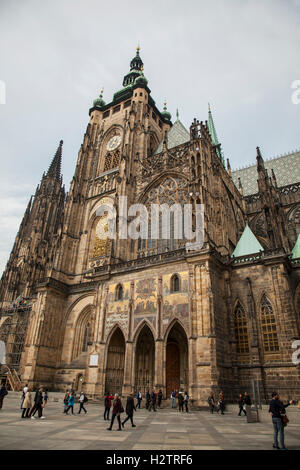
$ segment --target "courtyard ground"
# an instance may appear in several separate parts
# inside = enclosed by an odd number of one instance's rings
[[[237,408],[230,407],[224,416],[216,414],[211,415],[208,411],[193,411],[188,414],[165,408],[155,412],[149,412],[143,408],[134,414],[134,420],[137,427],[132,429],[130,422],[125,423],[125,430],[117,431],[117,422],[115,421],[113,431],[107,431],[108,422],[103,420],[103,404],[87,403],[88,414],[77,415],[79,404],[75,404],[75,415],[64,416],[62,402],[49,401],[44,411],[45,419],[21,419],[20,401],[19,397],[8,395],[4,400],[3,408],[0,412],[0,450],[144,450],[272,450],[273,431],[271,419],[267,419],[260,423],[247,423],[246,418],[237,416]],[[291,450],[300,450],[300,410],[295,409],[289,413],[290,422],[285,431],[286,446]]]

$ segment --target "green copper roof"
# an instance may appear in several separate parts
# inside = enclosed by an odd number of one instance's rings
[[[179,120],[176,120],[175,122],[167,134],[168,144],[167,146],[169,150],[170,149],[183,144],[190,141],[190,134]],[[157,154],[161,153],[163,149],[163,139],[154,153],[154,155]]]
[[[211,110],[209,105],[208,120],[208,124],[209,132],[211,136],[213,145],[218,145],[221,143],[219,143],[215,127],[211,111]],[[216,150],[218,155],[224,166],[225,166],[225,163],[223,154],[219,147]]]
[[[247,256],[251,254],[258,253],[259,253],[261,249],[263,252],[263,248],[249,227],[247,223],[246,224],[245,229],[238,242],[232,255],[232,257],[235,256],[233,257]]]
[[[286,186],[287,185],[297,183],[300,181],[300,151],[296,151],[285,155],[264,161],[264,165],[268,172],[271,177],[271,169],[273,169],[276,177],[278,187]],[[233,171],[232,172],[232,178],[236,186],[238,187],[238,178],[240,178],[242,183],[244,196],[246,196],[257,193],[258,191],[257,181],[258,177],[256,165],[251,165],[251,166]]]
[[[300,258],[300,233],[299,233],[296,243],[292,251],[292,259]]]

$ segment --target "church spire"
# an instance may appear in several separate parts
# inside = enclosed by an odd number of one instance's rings
[[[221,144],[219,143],[215,127],[211,111],[210,105],[208,102],[208,126],[209,132],[211,136],[213,145],[216,147],[217,154],[225,167],[224,157],[223,154],[221,150]]]
[[[130,72],[124,76],[123,85],[124,87],[130,85],[132,85],[139,76],[143,76],[144,65],[142,60],[140,56],[140,46],[138,45],[136,49],[136,56],[131,60],[130,65]]]
[[[46,176],[55,177],[53,178],[60,179],[61,177],[61,168],[62,154],[62,150],[63,140],[61,140],[54,157],[48,170]]]

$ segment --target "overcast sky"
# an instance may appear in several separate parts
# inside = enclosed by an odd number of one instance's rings
[[[174,119],[178,107],[181,121],[188,128],[194,117],[200,120],[207,120],[207,103],[210,102],[218,135],[226,158],[230,159],[232,169],[255,162],[256,148],[259,144],[266,159],[300,147],[300,105],[292,104],[292,82],[300,78],[300,0],[112,0],[0,0],[0,80],[6,84],[6,104],[0,104],[0,274],[4,268],[29,198],[34,192],[43,172],[47,169],[60,140],[64,139],[63,154],[63,173],[67,191],[75,168],[77,154],[89,119],[88,110],[103,85],[105,102],[111,101],[113,93],[121,88],[123,77],[129,70],[129,62],[135,54],[136,46],[140,43],[145,75],[157,107],[162,110],[164,98]]]

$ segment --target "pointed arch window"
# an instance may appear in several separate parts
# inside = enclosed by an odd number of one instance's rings
[[[83,341],[82,348],[82,352],[86,352],[87,351],[88,343],[90,339],[90,323],[87,323],[87,324],[84,330]]]
[[[263,345],[265,353],[271,353],[279,351],[279,347],[277,331],[276,320],[271,304],[266,295],[264,294],[261,304],[261,325],[263,340]]]
[[[118,301],[123,300],[123,286],[120,284],[118,284],[116,288],[115,295],[115,300]]]
[[[171,277],[170,288],[170,292],[175,293],[180,291],[180,279],[178,275],[176,274],[175,274]]]
[[[240,302],[237,302],[234,312],[234,324],[235,336],[237,343],[237,355],[245,355],[249,356],[249,340],[248,325],[248,321],[247,316]]]

